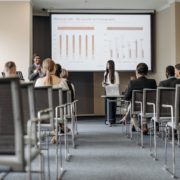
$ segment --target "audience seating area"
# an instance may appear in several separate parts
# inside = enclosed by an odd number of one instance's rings
[[[131,109],[131,120],[136,117],[139,123],[139,128],[136,132],[132,132],[132,121],[130,124],[126,123],[127,128],[129,128],[129,136],[131,139],[136,141],[139,146],[139,135],[140,135],[141,142],[140,144],[142,148],[150,147],[150,154],[154,160],[158,160],[158,156],[157,149],[158,149],[157,138],[163,140],[165,148],[164,151],[164,167],[171,175],[174,179],[176,176],[176,159],[175,146],[177,145],[179,146],[180,139],[179,138],[179,127],[180,123],[179,119],[180,115],[179,116],[180,108],[179,101],[180,85],[176,85],[176,88],[159,87],[156,89],[143,89],[143,91],[138,90],[134,90],[132,94]],[[149,144],[144,145],[143,139],[145,135],[143,133],[143,123],[147,121],[149,133],[148,136],[146,134],[146,139],[149,138]],[[167,144],[169,141],[172,146],[172,150],[171,157],[168,157],[167,148]],[[173,160],[171,161],[166,161],[170,158]],[[136,138],[133,137],[136,135]],[[175,132],[177,133],[175,136]]]
[[[0,81],[0,133],[0,179],[4,179],[10,172],[26,172],[26,179],[32,179],[32,173],[39,173],[39,179],[51,179],[51,167],[49,159],[50,159],[49,155],[53,145],[55,146],[56,152],[55,156],[56,162],[56,179],[61,179],[65,169],[63,166],[63,159],[62,155],[65,154],[65,158],[68,162],[70,158],[68,137],[71,136],[72,142],[72,147],[75,148],[75,137],[77,134],[77,125],[76,104],[77,100],[71,102],[71,95],[68,90],[62,92],[62,88],[52,89],[52,86],[34,88],[34,84],[30,82],[28,83],[20,83],[18,76],[13,78],[1,78]],[[39,169],[36,171],[32,170],[31,165],[32,161],[39,157]],[[49,144],[52,138],[56,138],[55,144]],[[60,127],[60,123],[64,125],[63,134]],[[70,132],[67,132],[68,126],[71,128]],[[64,148],[65,153],[61,153]]]
[[[50,152],[54,145],[55,152],[54,156],[56,161],[56,179],[62,179],[64,173],[66,169],[63,165],[64,160],[69,161],[71,157],[70,150],[76,146],[76,136],[78,135],[76,106],[77,100],[72,102],[70,91],[64,91],[60,88],[56,88],[54,89],[50,86],[34,88],[34,84],[30,82],[28,83],[21,83],[17,77],[12,78],[1,78],[0,81],[0,137],[0,179],[5,179],[9,173],[18,172],[26,172],[26,179],[32,179],[32,173],[39,173],[39,179],[51,179],[51,175]],[[176,85],[176,88],[169,88],[159,87],[156,89],[143,89],[142,91],[134,90],[132,96],[130,115],[131,119],[131,123],[125,123],[124,127],[130,130],[125,132],[132,141],[134,141],[143,148],[150,149],[150,156],[152,156],[154,160],[158,160],[158,150],[157,138],[164,143],[164,167],[171,175],[174,179],[176,176],[176,156],[175,147],[180,145],[180,140],[179,136],[180,128],[180,85]],[[144,123],[147,123],[149,132],[146,136],[149,140],[149,144],[143,142],[145,137],[143,130]],[[132,132],[133,118],[137,118],[139,123],[139,127],[136,132]],[[39,169],[32,171],[32,161],[38,158],[39,164]],[[172,148],[171,154],[167,153],[167,145],[170,141]],[[53,137],[55,140],[55,144],[50,144]],[[170,154],[172,161],[168,161]],[[62,133],[62,123],[64,128]]]

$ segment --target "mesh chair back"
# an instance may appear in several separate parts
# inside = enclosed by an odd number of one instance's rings
[[[143,89],[143,115],[145,115],[147,113],[153,113],[153,107],[148,105],[147,106],[147,101],[148,103],[152,103],[156,104],[156,89]]]
[[[50,86],[45,86],[41,87],[36,87],[34,88],[35,102],[35,112],[37,115],[38,111],[40,111],[46,109],[53,109],[53,105],[52,92],[52,87]],[[53,112],[50,112],[50,117],[51,117],[50,121],[43,121],[42,123],[48,124],[52,127],[54,127],[53,118]]]
[[[62,104],[64,104],[72,102],[71,97],[71,91],[69,90],[62,90]]]
[[[140,112],[141,110],[140,104],[134,103],[137,101],[143,102],[143,91],[141,90],[133,90],[132,95],[132,114],[136,114]]]
[[[24,134],[27,134],[27,121],[36,117],[35,112],[35,104],[34,100],[35,102],[34,95],[34,84],[31,82],[27,83],[22,83],[21,85],[22,101],[23,111],[24,127]],[[32,131],[35,132],[36,132],[35,129],[36,128],[34,122],[33,124],[34,126],[32,127]],[[32,135],[35,136],[31,138],[36,139],[36,133],[32,133]]]
[[[176,128],[179,128],[180,126],[180,84],[177,84],[176,87],[175,102],[175,124]]]
[[[54,112],[53,110],[54,114],[54,118],[55,116],[55,108],[58,106],[62,105],[62,89],[60,88],[53,88],[53,108]],[[60,114],[57,115],[60,116]]]
[[[21,71],[16,71],[16,75],[18,76],[20,80],[24,80],[24,79],[23,75]],[[0,73],[3,75],[1,76],[5,78],[5,73],[3,72]]]
[[[158,87],[157,90],[156,106],[156,110],[157,120],[158,121],[160,117],[170,117],[171,115],[170,108],[164,108],[163,109],[162,104],[166,104],[171,105],[174,107],[175,101],[175,88]]]
[[[24,148],[23,127],[22,113],[21,94],[19,81],[19,78],[0,78],[0,131],[0,164],[5,165],[6,165],[9,160],[12,164],[12,167],[15,162],[16,162],[16,169],[22,169],[24,166]],[[10,157],[7,155],[11,154]]]

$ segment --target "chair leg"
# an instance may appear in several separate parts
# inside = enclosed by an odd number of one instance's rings
[[[143,119],[142,114],[140,118],[141,126],[141,132],[140,130],[141,134],[141,147],[144,148],[144,142],[143,129]]]
[[[49,145],[49,138],[50,134],[49,133],[46,139],[47,153],[47,163],[48,167],[47,165],[48,171],[48,179],[50,179],[50,157],[49,159],[50,155],[49,150],[50,152]]]
[[[175,178],[176,177],[175,172],[176,174],[175,170],[176,166],[175,161],[175,143],[174,132],[174,128],[172,128],[172,159],[173,163],[172,161],[173,168],[173,172],[172,177]]]
[[[150,125],[150,156],[152,156],[152,130],[153,124],[153,120],[151,118]]]
[[[45,175],[44,172],[45,172],[44,169],[45,171],[44,162],[44,157],[42,153],[40,153],[39,158],[39,160],[40,172],[39,179],[41,180],[45,179]]]
[[[69,144],[67,130],[67,120],[65,117],[64,124],[64,129],[65,127],[64,131],[64,135],[65,139],[64,138],[65,142],[65,157],[66,161],[69,161],[70,157],[69,148]]]
[[[165,131],[165,158],[164,161],[165,159],[164,164],[164,169],[167,170],[167,126],[166,124]]]
[[[154,160],[157,160],[157,139],[156,134],[157,136],[156,132],[157,134],[156,127],[156,122],[154,119]]]

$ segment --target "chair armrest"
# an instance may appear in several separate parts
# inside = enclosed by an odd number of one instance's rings
[[[171,105],[166,104],[162,104],[162,107],[166,108],[170,108],[171,112],[171,117],[172,127],[174,130],[174,119],[173,110],[173,106]]]

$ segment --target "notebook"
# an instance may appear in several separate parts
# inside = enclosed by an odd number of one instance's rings
[[[119,87],[119,85],[115,84],[113,85],[109,85],[105,86],[106,97],[107,96],[120,96]]]

